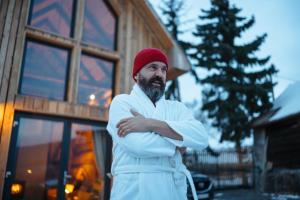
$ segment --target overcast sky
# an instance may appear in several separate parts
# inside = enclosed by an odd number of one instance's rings
[[[241,16],[249,17],[253,14],[257,22],[247,31],[246,31],[242,37],[242,41],[249,42],[256,38],[256,36],[266,33],[268,34],[265,43],[261,44],[260,51],[255,54],[261,57],[269,55],[271,56],[270,64],[271,63],[275,64],[279,72],[275,79],[278,83],[275,89],[275,97],[277,97],[288,85],[300,80],[300,4],[300,0],[231,0],[230,2],[242,9]],[[190,74],[185,74],[180,77],[180,89],[183,102],[192,102],[194,99],[199,100],[201,99],[201,91],[200,86],[195,85],[193,78]],[[183,20],[190,19],[195,19],[195,23],[199,22],[197,18],[201,9],[208,9],[210,6],[210,0],[185,0],[188,12],[184,16]],[[158,14],[161,15],[160,10],[157,8],[162,5],[161,0],[149,0]],[[182,37],[186,40],[192,39],[191,32],[188,32]],[[184,29],[192,30],[194,23],[189,23]],[[197,73],[202,74],[201,69]]]

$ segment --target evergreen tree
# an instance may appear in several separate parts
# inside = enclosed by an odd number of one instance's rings
[[[241,38],[243,33],[254,25],[255,21],[254,17],[248,18],[239,16],[241,9],[230,4],[228,0],[211,0],[211,8],[208,10],[203,10],[199,18],[204,23],[196,25],[196,31],[193,33],[195,37],[201,37],[201,43],[193,46],[194,52],[190,55],[196,62],[196,67],[207,68],[207,76],[201,80],[194,72],[195,77],[203,84],[203,102],[202,111],[206,111],[208,115],[212,120],[212,125],[222,132],[220,141],[228,140],[236,143],[238,149],[240,146],[240,141],[251,134],[251,128],[250,121],[270,108],[272,103],[273,88],[274,84],[271,77],[277,72],[274,65],[269,65],[270,56],[263,58],[258,58],[255,53],[266,39],[266,34],[259,36],[254,40],[245,44],[238,44],[237,39]]]
[[[165,25],[172,36],[178,43],[183,49],[186,45],[186,43],[180,40],[179,39],[179,35],[183,33],[183,32],[179,30],[180,24],[181,26],[181,21],[180,19],[181,15],[184,10],[184,1],[182,0],[163,0],[163,7],[160,7],[164,16],[166,17],[166,20]],[[175,78],[175,79],[171,81],[166,90],[165,94],[167,99],[171,99],[180,101],[179,83],[177,78]]]

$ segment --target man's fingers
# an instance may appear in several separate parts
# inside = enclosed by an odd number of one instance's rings
[[[131,130],[132,129],[128,126],[123,125],[119,127],[121,128],[118,129],[118,135],[121,137],[123,137],[127,135]]]
[[[122,136],[124,131],[125,131],[126,127],[124,124],[121,124],[118,128],[118,135],[121,137]]]
[[[121,124],[126,122],[132,118],[133,117],[128,117],[130,118],[125,118],[121,120],[117,123],[116,127],[119,128]]]
[[[130,131],[124,131],[121,137],[124,137],[130,133]]]
[[[125,131],[125,128],[124,127],[120,127],[118,130],[118,136],[122,137]]]
[[[129,127],[127,123],[126,122],[122,122],[124,123],[121,123],[118,129],[118,135],[121,136],[124,134],[124,133],[128,128]]]

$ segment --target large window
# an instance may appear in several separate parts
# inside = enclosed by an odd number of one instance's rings
[[[57,100],[65,100],[66,80],[66,76],[68,71],[69,51],[67,50],[41,43],[33,42],[35,41],[26,41],[22,75],[19,93],[27,95],[39,96]]]
[[[87,104],[92,105],[102,105],[107,108],[110,103],[112,96],[112,91],[113,69],[113,63],[102,59],[83,54],[81,57],[80,70],[79,81],[78,98],[78,102]]]
[[[111,100],[113,94],[114,68],[117,60],[116,56],[116,33],[117,17],[110,5],[104,0],[32,0],[30,4],[30,11],[28,21],[26,28],[26,41],[23,56],[22,71],[19,84],[19,93],[24,95],[37,96],[60,101],[65,101],[103,107],[107,107]]]

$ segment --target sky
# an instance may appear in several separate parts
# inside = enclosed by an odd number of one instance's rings
[[[273,78],[277,83],[274,89],[275,98],[279,96],[287,86],[297,81],[300,81],[300,5],[300,0],[230,0],[231,3],[242,9],[240,16],[251,17],[253,14],[256,22],[251,28],[244,32],[241,42],[249,42],[253,40],[258,36],[267,33],[266,41],[262,44],[260,50],[255,54],[260,57],[271,56],[269,64],[273,63],[279,71],[277,75]],[[179,77],[182,102],[191,102],[195,99],[201,101],[201,86],[195,84],[193,77],[188,73]],[[188,10],[182,18],[183,21],[193,19],[194,21],[186,25],[183,29],[188,30],[192,30],[195,23],[200,22],[197,18],[201,9],[206,9],[210,8],[210,0],[185,0],[186,10]],[[149,1],[159,16],[161,16],[161,12],[158,6],[162,6],[162,1],[158,0],[149,0]],[[180,37],[185,40],[193,39],[190,31]],[[198,69],[198,74],[201,76],[204,72]]]
[[[242,9],[240,15],[248,18],[254,15],[256,23],[242,35],[241,43],[253,41],[256,37],[266,33],[268,35],[265,42],[261,45],[260,50],[255,53],[260,58],[270,55],[271,57],[269,64],[273,63],[279,71],[277,75],[273,78],[277,83],[274,89],[274,95],[276,99],[288,86],[300,80],[300,0],[230,0],[231,4],[235,4],[235,6]],[[199,19],[197,19],[201,9],[210,9],[210,0],[185,0],[186,11],[181,21],[190,20],[195,20],[181,28],[189,31],[180,37],[185,40],[193,40],[192,31],[195,23],[199,23]],[[201,103],[201,86],[195,84],[194,78],[188,73],[187,73],[179,77],[181,100],[186,103],[195,101],[195,100]],[[226,142],[221,144],[217,141],[221,134],[215,132],[210,133],[211,138],[209,142],[210,146],[214,148],[222,148],[233,147],[232,143]],[[161,0],[148,0],[151,4],[159,16],[162,16],[159,7],[163,5]],[[251,145],[253,142],[253,138],[249,138],[244,141],[244,145]],[[205,71],[200,69],[197,72],[200,77],[205,77]],[[161,18],[162,22],[165,19]]]

